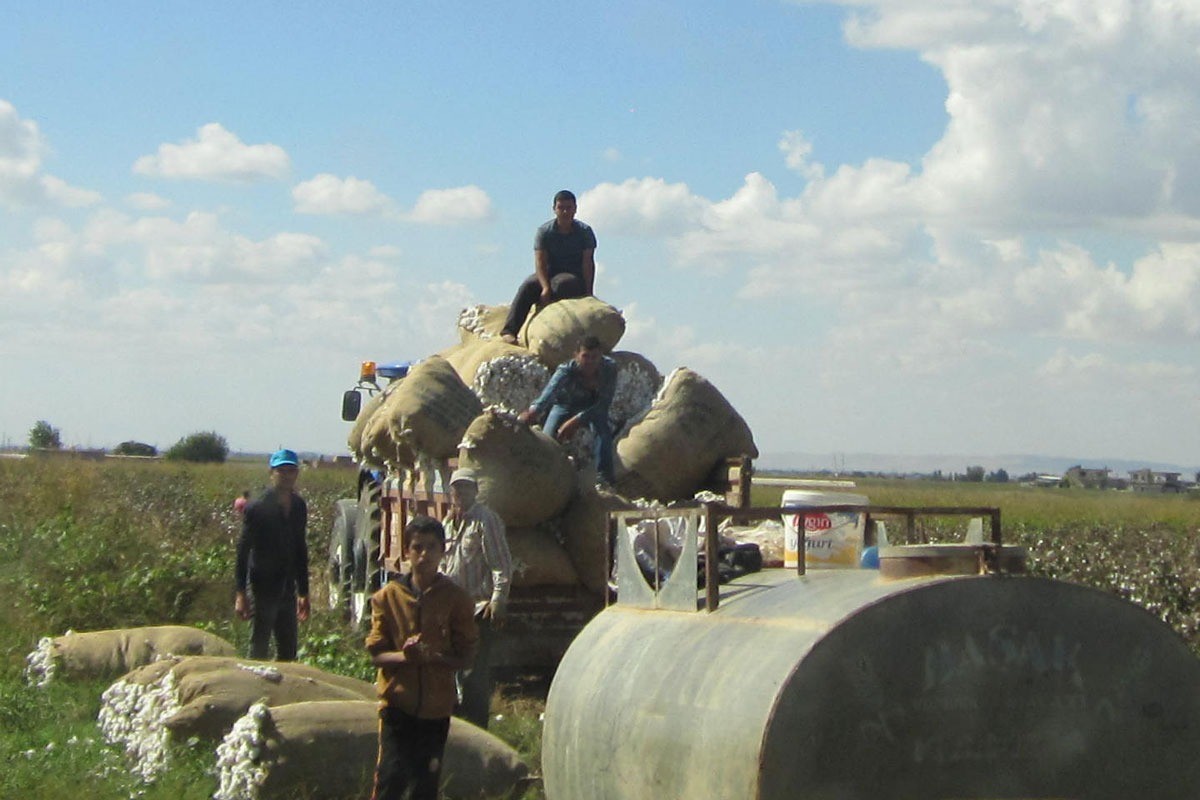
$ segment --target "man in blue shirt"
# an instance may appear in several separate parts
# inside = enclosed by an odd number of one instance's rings
[[[557,300],[593,295],[596,239],[590,226],[575,219],[576,199],[573,193],[562,189],[554,196],[553,207],[555,218],[540,226],[535,235],[535,273],[527,278],[518,289],[501,332],[501,338],[512,345],[516,343],[516,336],[535,302],[541,307]]]
[[[540,395],[529,408],[517,416],[525,424],[535,423],[544,418],[543,431],[560,442],[569,441],[582,426],[586,426],[593,431],[596,466],[599,476],[611,485],[614,481],[613,468],[613,438],[609,418],[609,410],[615,391],[617,368],[614,360],[602,354],[600,342],[595,336],[589,336],[583,340],[573,359],[560,365]]]

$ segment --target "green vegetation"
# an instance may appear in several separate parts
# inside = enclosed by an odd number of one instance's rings
[[[168,450],[165,455],[168,460],[177,461],[186,461],[200,463],[223,463],[228,456],[229,448],[226,439],[215,432],[196,432],[181,439]]]
[[[31,429],[29,435],[29,447],[40,449],[58,449],[62,447],[60,431],[45,420],[39,420]]]
[[[114,455],[152,457],[158,454],[156,447],[142,442],[130,440],[121,443],[115,447],[112,451]]]
[[[22,677],[24,658],[42,637],[77,630],[173,623],[196,624],[246,649],[248,629],[232,617],[232,570],[238,526],[230,504],[246,488],[256,492],[268,479],[265,463],[231,460],[223,464],[129,461],[98,462],[61,458],[0,460],[0,599],[6,610],[0,622],[0,796],[44,800],[77,794],[82,780],[93,800],[126,799],[136,792],[149,800],[201,800],[215,791],[211,751],[178,746],[170,772],[147,788],[135,784],[121,756],[101,741],[96,721],[100,693],[109,682],[52,682],[45,690],[27,686]],[[1030,546],[1035,572],[1098,586],[1140,603],[1165,619],[1200,649],[1200,508],[1196,498],[1067,489],[1035,489],[1008,482],[905,481],[861,478],[856,489],[880,505],[997,506],[1002,509],[1006,541]],[[327,607],[323,574],[333,504],[353,491],[353,474],[339,469],[307,469],[299,485],[309,502],[314,617],[303,626],[301,660],[324,669],[361,678],[373,677],[362,648],[362,632],[350,632]],[[540,758],[542,701],[536,692],[502,696],[494,729],[536,766]],[[937,541],[960,535],[961,522],[946,519],[922,527],[917,534]],[[755,487],[755,505],[779,505],[782,488]]]

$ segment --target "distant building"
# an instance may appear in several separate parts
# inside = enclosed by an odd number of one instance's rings
[[[1076,465],[1067,470],[1063,477],[1068,486],[1080,488],[1109,488],[1111,480],[1110,475],[1111,471],[1108,467],[1098,468],[1085,468],[1080,465]]]
[[[1176,472],[1154,471],[1150,469],[1131,470],[1129,485],[1134,491],[1145,492],[1180,492],[1184,487],[1180,477],[1182,473]]]

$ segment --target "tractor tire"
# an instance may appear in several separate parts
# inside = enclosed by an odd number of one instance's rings
[[[329,548],[328,575],[328,593],[330,609],[341,614],[344,620],[350,620],[353,575],[354,571],[354,552],[355,536],[358,513],[358,502],[353,499],[340,499],[336,504]]]
[[[368,597],[381,587],[381,562],[382,510],[381,504],[382,488],[377,480],[366,480],[361,485],[356,511],[353,588],[350,606],[350,620],[355,625],[362,625],[369,617]]]

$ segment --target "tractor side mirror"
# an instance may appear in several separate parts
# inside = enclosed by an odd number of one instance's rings
[[[343,420],[348,422],[352,422],[356,420],[361,410],[362,403],[361,394],[355,389],[346,391],[343,395],[341,416]]]

